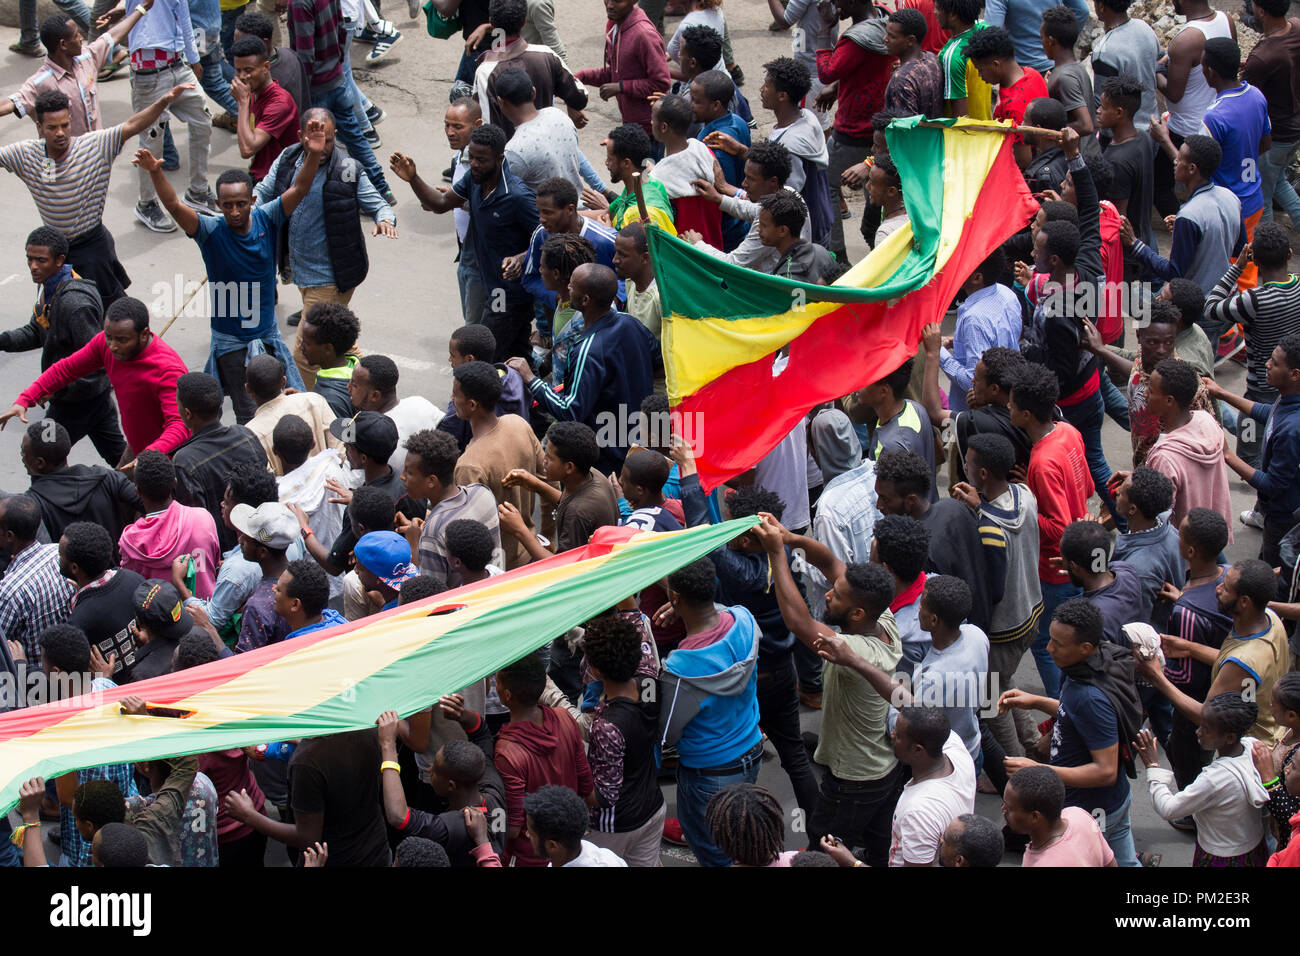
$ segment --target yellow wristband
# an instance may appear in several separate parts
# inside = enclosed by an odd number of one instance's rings
[[[383,761],[381,764],[381,772],[387,770],[392,770],[400,773],[401,769],[400,764],[395,761]]]
[[[38,820],[38,822],[29,824],[22,824],[15,828],[11,834],[10,841],[14,846],[20,849],[23,848],[26,832],[30,828],[40,828],[41,824]]]

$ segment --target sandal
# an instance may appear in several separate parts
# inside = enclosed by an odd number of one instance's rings
[[[1155,868],[1160,866],[1162,859],[1162,854],[1147,852],[1139,852],[1137,857],[1142,867],[1149,868]]]
[[[119,74],[122,69],[127,66],[127,59],[122,59],[108,64],[100,70],[97,76],[97,81],[105,81],[110,79]]]

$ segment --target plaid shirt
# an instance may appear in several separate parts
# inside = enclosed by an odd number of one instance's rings
[[[70,600],[76,588],[59,571],[58,544],[33,544],[14,556],[0,584],[0,631],[6,639],[21,642],[31,665],[38,666],[40,662],[39,634],[47,628],[65,621],[70,613]]]
[[[60,859],[57,865],[67,867],[88,867],[92,865],[92,843],[82,839],[76,827],[71,808],[60,805]],[[97,779],[110,780],[117,784],[125,800],[130,800],[139,794],[135,779],[133,762],[85,768],[76,772],[78,785]],[[106,678],[96,678],[92,683],[92,688],[99,691],[111,690],[118,686]]]
[[[308,69],[312,89],[323,93],[341,84],[343,56],[343,27],[339,0],[292,0],[287,11],[291,29],[290,47]]]

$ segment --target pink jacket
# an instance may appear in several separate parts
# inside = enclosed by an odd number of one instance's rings
[[[173,501],[165,511],[139,519],[124,529],[119,542],[121,567],[136,571],[148,579],[170,580],[173,560],[183,554],[192,555],[196,565],[195,597],[206,600],[211,597],[221,554],[215,521],[206,509],[185,506]]]
[[[1195,410],[1188,424],[1161,435],[1148,453],[1145,464],[1168,477],[1174,485],[1174,499],[1171,522],[1176,528],[1192,508],[1203,507],[1216,511],[1228,518],[1229,541],[1232,541],[1232,508],[1229,490],[1229,476],[1223,453],[1223,432],[1212,416],[1205,411]]]

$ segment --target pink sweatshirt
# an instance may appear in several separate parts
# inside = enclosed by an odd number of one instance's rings
[[[1232,541],[1232,508],[1229,490],[1229,476],[1223,453],[1223,432],[1212,416],[1205,411],[1195,410],[1188,424],[1160,435],[1148,453],[1145,464],[1168,477],[1175,487],[1171,522],[1176,528],[1193,507],[1206,507],[1228,517],[1229,541]]]
[[[185,506],[173,501],[165,511],[139,519],[124,529],[119,542],[121,567],[136,571],[147,579],[171,580],[172,563],[176,557],[185,554],[193,556],[196,564],[195,597],[205,600],[211,597],[221,556],[219,541],[214,520],[209,512],[202,508]]]
[[[134,359],[124,362],[115,358],[107,345],[104,333],[100,331],[82,348],[51,366],[17,397],[16,403],[30,408],[70,383],[102,369],[106,371],[120,407],[121,426],[128,444],[135,455],[148,448],[170,454],[191,436],[179,415],[176,394],[176,380],[188,371],[184,362],[174,350],[155,335]]]

